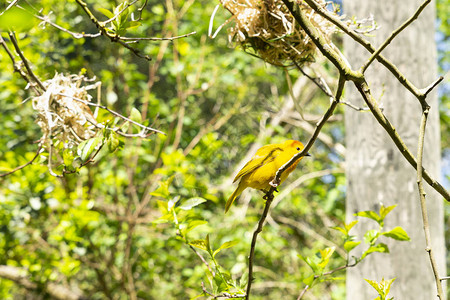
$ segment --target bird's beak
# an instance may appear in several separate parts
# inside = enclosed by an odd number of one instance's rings
[[[305,156],[309,157],[313,156],[309,153],[308,152]]]

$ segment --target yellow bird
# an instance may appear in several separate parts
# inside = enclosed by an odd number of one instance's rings
[[[273,180],[278,169],[286,163],[297,153],[303,150],[304,146],[301,142],[294,140],[288,140],[283,143],[277,144],[270,144],[259,148],[251,160],[247,162],[245,166],[241,169],[234,179],[233,183],[240,179],[238,186],[228,200],[225,207],[225,213],[227,212],[236,198],[248,187],[261,190],[266,191],[271,187],[269,183]],[[302,157],[291,166],[283,172],[280,178],[280,185],[296,167]]]

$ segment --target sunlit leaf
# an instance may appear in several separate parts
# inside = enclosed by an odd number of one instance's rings
[[[374,252],[387,253],[389,253],[389,249],[387,245],[383,243],[379,243],[379,244],[372,246],[367,250],[364,252],[361,258],[362,259],[366,257],[368,255]]]
[[[208,251],[208,249],[206,241],[207,240],[201,239],[197,240],[195,240],[190,242],[189,245],[190,245],[196,248],[206,251]]]
[[[363,211],[355,214],[356,216],[368,218],[374,220],[379,223],[380,222],[383,220],[381,218],[376,212],[372,211]]]
[[[101,137],[95,137],[84,141],[78,145],[77,150],[77,154],[79,155],[83,162],[87,161],[93,152],[94,152],[101,141]]]
[[[225,249],[232,247],[237,244],[239,243],[236,241],[229,241],[227,242],[226,242],[219,247],[219,248],[214,251],[213,256],[213,257],[222,250]]]
[[[347,241],[344,243],[344,247],[345,251],[349,252],[359,245],[362,242],[360,241]]]
[[[206,199],[198,197],[194,197],[187,200],[180,205],[179,208],[185,210],[189,210],[198,205],[207,201]]]
[[[393,205],[386,207],[383,206],[385,205],[381,205],[380,210],[380,215],[381,219],[383,219],[384,220],[387,215],[388,214],[398,205]]]
[[[402,227],[395,227],[395,228],[389,231],[381,233],[384,235],[388,237],[392,238],[396,240],[405,241],[409,241],[410,239],[410,238],[406,232]]]

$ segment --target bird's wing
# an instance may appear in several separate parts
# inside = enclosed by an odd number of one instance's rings
[[[234,179],[233,183],[237,181],[240,178],[269,163],[273,161],[282,150],[282,149],[278,147],[274,147],[274,148],[269,150],[268,147],[274,145],[267,145],[260,148],[255,154],[250,161],[247,162],[245,166],[241,169]]]

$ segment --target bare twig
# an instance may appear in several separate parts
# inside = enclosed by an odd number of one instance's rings
[[[4,11],[0,13],[0,17],[2,15],[10,9],[15,5],[17,4],[19,0],[16,0],[12,1]]]
[[[362,45],[368,52],[373,54],[376,50],[369,41],[360,36],[357,32],[353,30],[348,26],[337,16],[333,14],[321,6],[314,0],[305,0],[306,3],[312,8],[320,15],[335,25],[340,29],[346,34],[358,43]],[[381,54],[380,54],[375,57],[382,65],[386,67],[401,84],[417,98],[420,99],[424,94],[408,80],[399,70],[393,63],[388,60]],[[296,12],[293,12],[290,8],[292,14],[293,14],[295,18]],[[283,0],[284,4],[288,0]],[[450,201],[448,197],[445,198]],[[321,51],[323,50],[319,48]]]
[[[131,123],[144,129],[145,130],[151,131],[165,135],[167,135],[165,133],[156,129],[149,127],[145,126],[126,117],[114,111],[103,105],[98,104],[86,101],[82,99],[65,94],[61,93],[57,93],[57,95],[59,95],[71,98],[77,101],[84,103],[84,104],[100,108],[105,110],[116,116],[125,120]]]
[[[279,184],[282,173],[297,160],[306,155],[319,135],[320,131],[328,119],[333,113],[342,95],[343,89],[345,82],[344,78],[341,73],[335,97],[329,109],[325,113],[320,122],[317,123],[315,131],[303,150],[291,158],[291,160],[277,170],[274,178],[270,184],[272,185],[265,195],[266,203],[256,229],[253,234],[248,262],[248,282],[246,295],[246,299],[249,299],[253,277],[253,267],[254,253],[256,245],[256,241],[259,233],[261,232],[272,202],[274,198],[273,194]]]
[[[428,94],[445,78],[442,76],[441,76],[433,82],[428,86],[422,89],[421,88],[421,93],[422,93],[424,100]]]
[[[417,19],[420,14],[431,1],[432,0],[425,0],[419,7],[414,14],[399,27],[391,33],[391,34],[376,51],[372,53],[371,57],[361,66],[360,72],[363,73],[367,70],[368,67],[374,60],[392,41],[397,35],[407,27],[415,20]]]
[[[16,38],[14,32],[9,32],[9,36],[14,47],[17,53],[21,59],[24,65],[27,70],[28,74],[39,87],[42,91],[46,90],[42,83],[37,77],[31,69],[30,65],[28,61],[25,57],[20,49]]]
[[[136,56],[143,58],[149,61],[152,59],[147,55],[144,55],[139,52],[141,51],[137,49],[132,47],[120,39],[118,35],[110,33],[102,22],[101,22],[96,18],[87,5],[83,0],[76,0],[76,1],[90,18],[92,22],[96,25],[96,27],[100,30],[101,34],[107,37],[113,42],[119,43],[119,44],[133,52]]]
[[[423,168],[422,166],[423,152],[424,140],[426,124],[430,107],[427,105],[421,108],[423,109],[419,132],[418,148],[417,157],[417,181],[419,192],[421,212],[422,212],[422,216],[424,232],[425,236],[426,250],[429,256],[430,261],[435,280],[437,291],[437,295],[439,299],[444,300],[444,294],[441,281],[439,275],[437,263],[435,258],[431,243],[431,237],[427,211],[426,198],[426,194],[423,186],[422,175]]]
[[[129,41],[139,41],[143,40],[156,41],[170,41],[186,37],[193,35],[197,33],[198,32],[194,31],[189,33],[177,36],[171,37],[165,37],[161,38],[153,37],[120,37],[120,40]]]
[[[254,231],[251,243],[250,252],[248,259],[248,282],[247,286],[245,299],[248,300],[250,296],[251,288],[252,283],[254,279],[253,276],[253,265],[257,238],[263,227],[270,208],[270,206],[274,198],[273,191],[268,191],[265,196],[266,201],[264,209],[257,226],[256,230]]]
[[[41,95],[45,89],[40,81],[32,71],[30,66],[27,60],[24,56],[18,44],[13,32],[9,33],[11,43],[12,43],[17,53],[21,59],[21,63],[16,62],[14,54],[10,51],[0,34],[0,43],[7,53],[11,60],[14,68],[15,72],[19,73],[22,78],[28,83],[37,95]],[[22,63],[25,67],[26,71],[23,70]]]
[[[28,76],[28,75],[23,69],[21,65],[21,64],[16,62],[14,54],[10,51],[5,41],[0,34],[0,43],[7,53],[11,60],[15,72],[19,73],[19,74],[31,87],[36,94],[37,95],[41,95],[42,93],[36,85]]]
[[[138,0],[134,0],[126,5],[116,14],[111,18],[105,21],[101,22],[101,23],[103,26],[113,21],[119,16],[126,10],[131,6],[135,4]]]
[[[381,111],[371,93],[367,83],[365,81],[356,83],[355,81],[355,85],[373,114],[382,127],[383,127],[407,161],[417,170],[417,162],[415,158],[411,152],[401,138],[396,130],[386,117]],[[423,177],[428,184],[439,193],[448,201],[450,201],[450,194],[439,182],[432,178],[430,174],[423,167]]]
[[[314,27],[308,18],[298,5],[288,0],[283,1],[299,24],[313,41],[321,52],[331,61],[345,78],[345,80],[353,81],[366,103],[377,120],[383,127],[389,135],[407,161],[415,168],[417,168],[417,163],[414,157],[401,138],[393,126],[383,114],[371,94],[368,86],[363,74],[352,70],[340,55],[339,55],[329,47],[325,47],[327,44],[324,39]],[[335,16],[331,14],[320,6],[313,0],[305,0],[309,5],[321,15],[329,20],[340,28],[346,33],[367,47],[371,53],[375,52],[372,46],[367,46],[367,42],[352,31]],[[415,95],[422,104],[424,98],[424,94],[411,84],[398,70],[394,65],[385,59],[381,60],[381,54],[376,58],[385,65],[403,85]],[[423,176],[427,183],[439,193],[448,201],[450,201],[450,193],[424,169]]]
[[[43,16],[35,14],[34,16],[43,22],[39,24],[48,24],[64,32],[69,34],[75,38],[77,39],[84,38],[95,38],[100,36],[101,35],[100,31],[99,33],[92,34],[86,33],[80,33],[71,31],[57,24],[52,22],[49,15],[43,15]]]
[[[316,124],[316,128],[313,134],[303,150],[295,155],[285,164],[277,171],[275,177],[270,183],[274,189],[279,185],[281,176],[282,173],[296,162],[297,160],[306,155],[318,137],[320,131],[329,118],[333,113],[341,98],[345,82],[344,76],[341,73],[339,80],[335,98],[333,96],[333,101],[328,109],[325,113],[320,121]]]
[[[29,161],[26,163],[6,173],[0,174],[0,177],[4,177],[9,175],[19,170],[20,170],[33,163],[34,161],[39,155],[42,151],[42,144],[40,144],[37,151],[36,152],[35,156]]]

